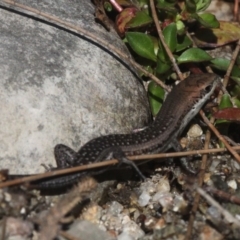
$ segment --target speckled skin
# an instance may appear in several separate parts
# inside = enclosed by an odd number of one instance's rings
[[[103,136],[93,139],[80,148],[79,152],[75,152],[64,145],[60,144],[55,147],[55,157],[57,162],[58,168],[64,168],[78,166],[102,161],[111,158],[115,158],[120,161],[127,156],[143,154],[163,152],[172,147],[178,149],[175,145],[177,137],[179,136],[189,122],[199,111],[212,94],[219,82],[219,77],[214,74],[207,73],[207,74],[192,75],[181,82],[176,86],[173,89],[168,95],[154,122],[148,127],[142,131],[130,134],[115,134]],[[56,188],[69,185],[75,183],[81,177],[87,174],[92,174],[88,172],[82,172],[62,177],[57,177],[53,179],[42,180],[36,183],[36,188]]]

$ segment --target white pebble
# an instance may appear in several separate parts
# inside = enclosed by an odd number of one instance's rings
[[[139,197],[138,201],[139,205],[143,207],[147,205],[148,204],[150,199],[151,199],[151,197],[148,192],[144,191],[143,191],[141,195]]]

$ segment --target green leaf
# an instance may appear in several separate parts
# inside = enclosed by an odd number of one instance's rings
[[[166,51],[162,44],[160,40],[159,41],[159,48],[157,54],[157,59],[159,59],[163,62],[168,62],[170,61]]]
[[[176,0],[164,0],[164,2],[174,5],[176,4]]]
[[[213,67],[220,70],[225,71],[227,70],[230,63],[230,60],[229,60],[222,58],[216,58],[212,60],[211,59],[211,63],[214,65],[210,65]],[[236,66],[233,66],[232,73],[231,71],[231,76],[238,77],[240,77],[240,68]]]
[[[174,23],[172,23],[170,24],[164,28],[163,33],[165,41],[169,48],[170,48],[171,52],[174,52],[176,48],[177,44],[177,31],[176,24]]]
[[[207,9],[211,2],[211,0],[198,0],[196,3],[196,12],[201,12]]]
[[[175,6],[175,2],[173,2],[162,0],[158,0],[157,3],[156,8],[160,10],[163,10],[174,15],[178,14],[177,13],[177,10]]]
[[[149,0],[138,0],[139,7],[141,8],[146,5],[148,4]]]
[[[164,89],[155,83],[156,82],[151,81],[148,86],[148,91],[149,101],[153,116],[156,116],[160,109],[162,105],[164,98],[165,93]]]
[[[127,28],[131,28],[140,27],[148,24],[153,22],[152,18],[148,15],[147,15],[145,11],[139,11],[141,12],[137,12],[135,17],[129,21],[126,25]]]
[[[187,12],[190,13],[195,13],[197,9],[197,8],[196,4],[194,0],[185,0],[185,4]]]
[[[231,79],[233,79],[235,83],[239,84],[237,85],[240,86],[240,77],[233,77],[232,75]]]
[[[170,1],[172,0],[157,0],[156,3],[157,1],[156,7],[158,8],[173,7],[174,7],[176,3],[175,0]]]
[[[219,109],[230,108],[228,107],[233,107],[229,94],[223,94],[223,95],[220,102],[219,107]]]
[[[177,60],[179,64],[180,63],[195,62],[199,62],[208,61],[212,59],[212,57],[207,53],[201,49],[197,48],[191,48],[187,50],[180,55]]]
[[[178,41],[176,49],[176,52],[182,51],[183,50],[190,46],[192,43],[190,39],[187,35],[181,35],[183,36],[178,36]]]
[[[168,55],[167,54],[167,53],[160,40],[159,43],[159,47],[157,55],[157,62],[156,71],[158,74],[162,74],[167,72],[171,67],[172,65]]]
[[[111,12],[113,9],[112,5],[108,2],[104,2],[104,8],[107,12]]]
[[[196,19],[199,23],[205,27],[210,28],[219,28],[220,25],[218,21],[215,16],[216,15],[214,15],[210,13],[205,13],[201,14],[192,14],[192,17]]]
[[[226,108],[231,107],[233,106],[229,95],[227,94],[223,94],[223,95],[220,102],[219,107],[220,110]],[[225,125],[221,125],[221,131],[223,131],[227,132],[228,128],[229,124],[228,126],[229,121],[225,120],[218,119],[215,123],[216,125],[223,124]]]
[[[231,96],[238,97],[236,98],[240,98],[240,86],[239,85],[235,85],[231,90]]]
[[[185,32],[185,27],[184,23],[180,20],[177,20],[176,22],[177,32],[179,35],[183,35]]]
[[[201,12],[207,9],[211,2],[211,0],[185,0],[186,9],[188,13],[194,13]]]
[[[170,62],[168,63],[169,62],[164,62],[159,59],[157,61],[156,71],[158,74],[162,74],[166,73],[169,69],[171,69],[172,64]]]
[[[226,59],[220,58],[216,58],[212,60],[211,61],[212,64],[213,62],[214,66],[215,67],[220,70],[226,71],[230,63],[230,61]]]
[[[237,98],[232,98],[233,103],[236,107],[240,108],[240,100]]]
[[[143,33],[137,32],[127,32],[126,34],[126,38],[129,44],[134,51],[139,55],[145,58],[152,60],[156,62],[157,58],[154,52],[154,44],[150,36],[147,35]]]

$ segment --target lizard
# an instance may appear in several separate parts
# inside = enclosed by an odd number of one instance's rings
[[[212,73],[206,73],[202,74],[194,74],[188,77],[177,85],[173,87],[172,91],[168,95],[154,121],[148,127],[141,131],[128,134],[113,134],[97,137],[84,144],[77,152],[62,144],[55,145],[54,152],[57,165],[57,169],[68,168],[102,161],[114,158],[121,162],[130,163],[138,172],[142,176],[136,165],[126,158],[129,156],[164,152],[171,148],[177,151],[183,150],[177,140],[178,136],[182,133],[186,126],[200,110],[210,97],[220,82],[220,77]],[[83,176],[100,173],[92,171],[84,171],[78,173],[39,180],[32,183],[33,188],[42,189],[48,189],[64,187],[74,184]],[[181,163],[186,164],[186,159],[183,158]],[[14,175],[9,175],[9,178],[14,177]]]

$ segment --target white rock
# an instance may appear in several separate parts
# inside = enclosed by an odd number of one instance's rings
[[[233,179],[228,181],[227,180],[227,185],[233,189],[236,190],[237,188],[237,184],[235,180]]]
[[[123,228],[122,233],[123,233],[127,234],[124,236],[131,236],[133,240],[134,239],[137,239],[145,235],[144,234],[144,233],[142,229],[133,221],[127,216],[124,216],[123,219],[122,224],[123,222]]]
[[[119,203],[115,201],[111,202],[111,205],[108,206],[108,211],[107,209],[108,214],[112,214],[112,215],[116,216],[123,211],[123,206]]]
[[[138,201],[139,205],[143,207],[147,205],[148,204],[150,199],[151,199],[151,197],[148,192],[144,191],[143,191],[141,195],[139,197]]]
[[[163,192],[169,192],[170,190],[170,186],[169,181],[166,177],[162,177],[159,181],[156,187],[156,191]]]
[[[120,240],[134,240],[134,238],[126,233],[127,232],[125,232],[121,233],[120,235],[118,235],[117,239]]]
[[[0,154],[1,168],[10,168],[11,173],[32,173],[46,171],[41,167],[41,163],[50,164],[55,164],[53,153],[54,146],[59,143],[65,144],[77,151],[83,144],[92,138],[105,134],[118,132],[125,133],[145,125],[148,118],[148,107],[146,95],[142,85],[129,69],[108,53],[85,39],[58,28],[15,13],[0,9],[0,73],[1,77],[0,84]],[[94,7],[90,1],[70,2],[66,0],[56,1],[43,0],[39,5],[38,1],[25,0],[24,5],[36,8],[40,11],[53,15],[72,23],[107,40],[121,50],[127,53],[126,48],[115,32],[108,32],[94,21]]]
[[[188,137],[191,138],[195,138],[200,137],[203,133],[203,132],[201,128],[198,124],[195,124],[191,126],[187,134]]]
[[[168,209],[171,207],[172,207],[173,203],[173,197],[171,193],[167,192],[158,192],[152,197],[152,201],[159,202],[163,208]]]

